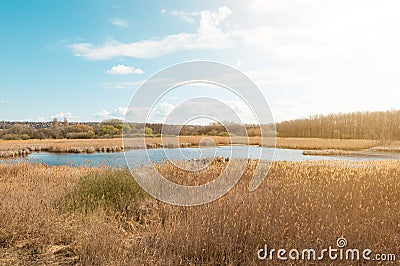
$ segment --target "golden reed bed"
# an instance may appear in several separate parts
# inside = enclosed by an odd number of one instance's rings
[[[108,180],[100,177],[112,174],[114,180],[131,178],[125,170],[112,170],[105,168],[89,168],[49,167],[38,164],[34,165],[24,164],[0,165],[0,265],[66,264],[95,265],[223,265],[253,265],[259,263],[256,251],[266,243],[272,248],[324,248],[330,245],[334,246],[338,237],[346,237],[350,247],[362,249],[368,248],[376,252],[400,254],[400,169],[398,161],[379,161],[358,163],[342,162],[275,162],[261,186],[254,192],[250,193],[247,188],[254,166],[252,161],[237,186],[225,196],[214,202],[196,207],[182,207],[165,204],[147,196],[140,198],[136,203],[123,205],[116,186],[108,184],[109,191],[104,191],[99,199],[81,183],[85,175],[97,173],[91,184],[96,187],[95,180]],[[226,165],[224,161],[212,162],[208,171],[195,174],[189,174],[169,164],[159,165],[158,170],[171,180],[186,184],[201,182],[214,178]],[[79,191],[81,198],[70,202],[98,208],[66,210],[61,203],[71,191]],[[102,205],[116,200],[119,206]],[[351,266],[355,262],[335,262]],[[332,261],[321,261],[326,265]],[[261,265],[268,265],[264,260]]]

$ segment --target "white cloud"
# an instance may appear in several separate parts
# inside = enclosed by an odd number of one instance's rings
[[[73,115],[71,112],[61,112],[57,114],[56,114],[50,117],[53,119],[56,118],[60,120],[64,119],[65,118],[69,120],[74,119],[80,119],[80,117],[78,116]]]
[[[127,112],[127,108],[125,107],[119,107],[111,111],[103,110],[92,115],[92,119],[93,118],[96,120],[115,119],[124,119],[125,116]]]
[[[97,113],[93,114],[94,117],[99,118],[108,118],[110,116],[110,112],[106,111],[107,110],[103,110]]]
[[[212,12],[208,10],[204,10],[200,12],[201,16],[200,22],[200,26],[198,30],[199,32],[220,31],[218,27],[222,21],[223,21],[232,14],[232,10],[225,6],[218,8],[218,12]]]
[[[125,107],[118,107],[118,108],[114,110],[113,114],[117,116],[125,116],[127,112],[127,108]]]
[[[109,70],[106,71],[107,74],[118,74],[122,75],[131,74],[136,74],[140,75],[144,73],[144,72],[142,69],[124,65],[119,64],[119,65],[114,66]]]
[[[179,18],[179,20],[187,22],[191,24],[195,23],[196,17],[198,17],[200,14],[200,12],[186,12],[175,10],[174,10],[169,13],[171,15]]]
[[[76,43],[69,46],[75,55],[90,60],[104,60],[119,57],[129,57],[147,59],[162,56],[176,51],[183,50],[216,49],[222,49],[230,46],[230,41],[227,34],[222,31],[219,27],[221,23],[231,14],[231,10],[226,7],[221,7],[217,12],[213,12],[206,10],[200,12],[200,24],[196,33],[180,33],[167,36],[161,39],[154,38],[131,43],[122,43],[115,40],[110,40],[101,45],[94,45],[90,43]]]
[[[10,103],[10,100],[0,100],[0,104],[6,104]]]
[[[168,11],[164,8],[160,10],[160,13],[163,14],[167,12]]]
[[[119,27],[123,27],[124,28],[129,27],[129,24],[127,20],[122,19],[115,17],[117,18],[114,18],[110,19],[110,22],[114,25]]]
[[[145,59],[160,57],[173,52],[184,50],[224,49],[242,44],[248,45],[247,49],[264,54],[275,54],[289,57],[298,55],[303,56],[304,52],[311,53],[324,53],[327,51],[320,51],[317,43],[310,43],[301,38],[315,39],[315,33],[299,28],[278,30],[270,26],[261,26],[250,28],[238,28],[231,29],[227,23],[227,19],[232,13],[231,9],[225,6],[219,8],[217,12],[213,12],[209,10],[203,10],[199,12],[187,12],[173,11],[170,13],[189,22],[194,22],[194,18],[199,16],[199,25],[195,33],[189,33],[183,32],[166,36],[160,39],[154,38],[139,41],[131,43],[124,43],[111,39],[103,44],[97,45],[89,43],[76,43],[69,46],[76,56],[91,60],[105,60],[117,57],[129,57]],[[298,44],[296,38],[300,38]],[[303,53],[296,53],[300,50]]]

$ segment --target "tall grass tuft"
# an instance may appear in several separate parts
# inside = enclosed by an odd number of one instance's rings
[[[134,180],[128,171],[119,170],[109,171],[103,172],[95,172],[81,178],[75,186],[66,194],[61,203],[63,207],[70,211],[80,211],[85,213],[92,212],[98,208],[102,208],[108,212],[114,213],[116,212],[125,216],[130,216],[136,214],[139,201],[145,196],[145,192],[140,187]]]

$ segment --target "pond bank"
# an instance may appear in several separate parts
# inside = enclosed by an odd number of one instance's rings
[[[400,153],[400,149],[395,149],[387,147],[382,147],[378,148],[374,148],[358,151],[354,151],[338,150],[334,149],[316,150],[304,150],[302,154],[308,156],[353,156],[364,157],[362,156],[371,157],[375,157],[386,156],[389,154],[396,154]]]
[[[249,137],[249,138],[237,136],[231,138],[219,136],[180,136],[179,138],[173,137],[146,137],[146,145],[143,144],[143,138],[137,138],[124,139],[124,144],[121,138],[115,139],[66,139],[24,140],[10,141],[0,140],[0,159],[13,158],[21,156],[25,156],[33,152],[72,153],[89,153],[120,152],[130,149],[140,149],[147,148],[149,149],[167,147],[165,148],[176,148],[180,147],[184,148],[197,147],[201,145],[210,146],[209,143],[219,146],[240,145],[248,145],[261,146],[261,137]],[[278,138],[276,140],[276,148],[305,150],[305,155],[347,155],[351,151],[360,151],[372,149],[376,152],[400,152],[400,142],[394,142],[382,145],[379,141],[371,140],[351,140],[329,139],[297,138]],[[272,147],[273,140],[269,139],[268,145]]]

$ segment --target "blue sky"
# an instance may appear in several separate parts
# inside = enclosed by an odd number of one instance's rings
[[[398,104],[400,97],[400,37],[398,33],[400,18],[397,13],[400,7],[399,1],[343,1],[292,0],[208,1],[133,1],[76,0],[64,1],[40,0],[28,1],[16,0],[2,0],[0,4],[0,120],[23,120],[40,121],[66,117],[72,121],[100,121],[107,118],[122,118],[132,95],[142,82],[155,73],[171,65],[196,59],[217,61],[236,67],[247,75],[257,84],[269,103],[276,121],[297,118],[321,113],[399,109]],[[177,103],[178,94],[163,101],[159,112],[170,112]]]

